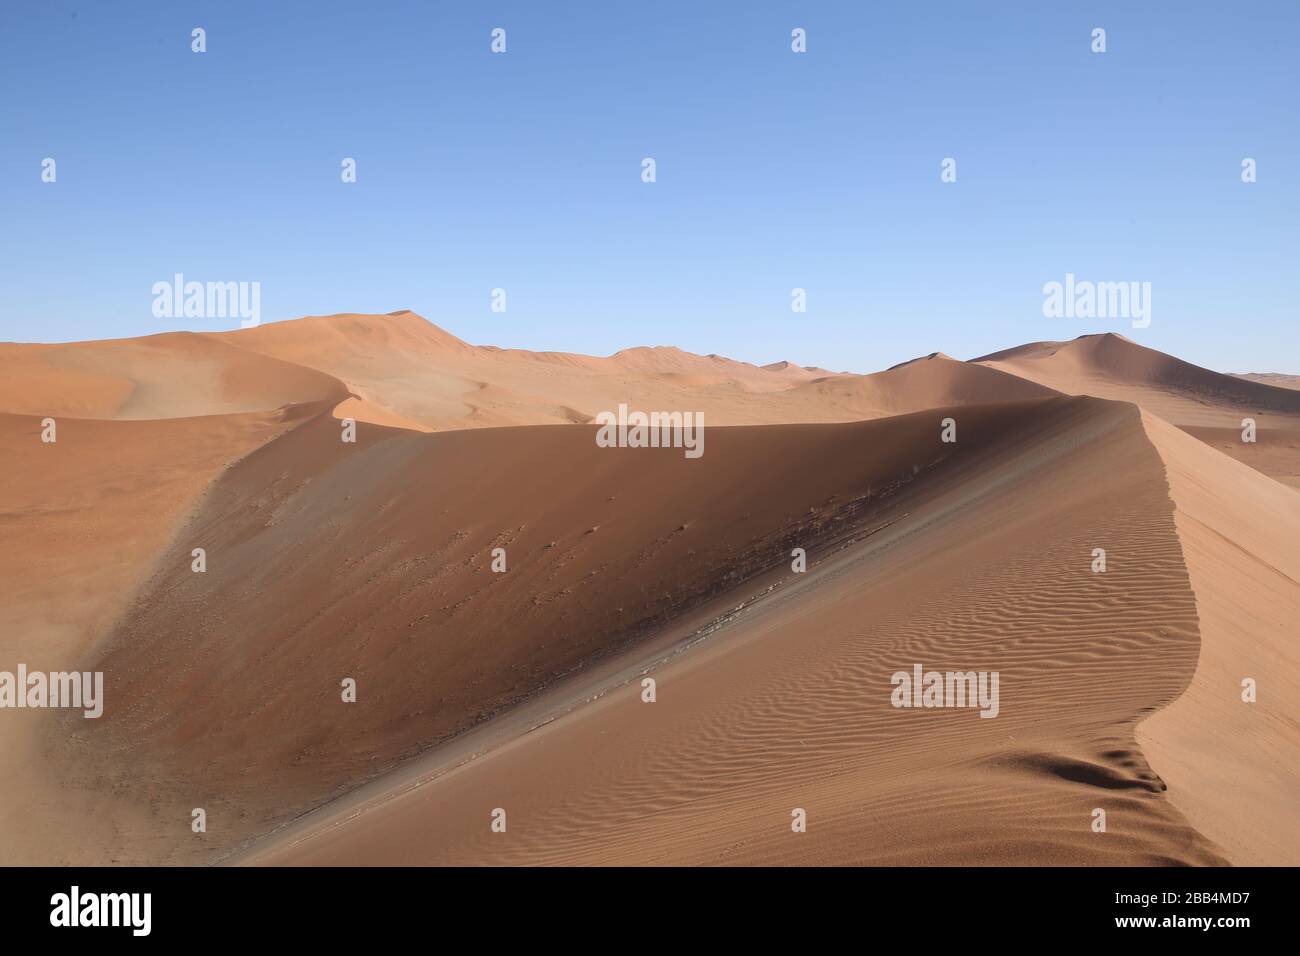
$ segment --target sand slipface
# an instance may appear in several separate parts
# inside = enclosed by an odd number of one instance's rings
[[[965,363],[937,352],[865,377],[645,346],[602,357],[474,347],[410,312],[315,317],[245,330],[51,346],[1,346],[0,439],[6,449],[1,667],[104,673],[105,711],[97,720],[49,710],[1,711],[0,862],[924,864],[1145,864],[1296,863],[1296,655],[1297,507],[1298,393],[1207,371],[1110,335],[1026,346]],[[705,415],[705,454],[692,460],[678,448],[600,448],[592,419],[619,406]],[[920,671],[998,678],[996,707],[894,707],[895,676]],[[1259,442],[1241,443],[1239,420],[1258,418]],[[58,418],[58,443],[42,443],[43,417]],[[1258,680],[1258,703],[1240,702],[1244,677]],[[207,832],[189,829],[192,807],[207,809]],[[341,699],[342,680],[356,680],[356,703]]]

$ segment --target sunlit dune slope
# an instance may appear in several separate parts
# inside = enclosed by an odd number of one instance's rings
[[[1295,822],[1300,800],[1300,647],[1300,499],[1291,491],[1196,442],[1159,419],[1147,414],[1143,423],[1166,464],[1180,540],[1195,596],[1202,640],[1196,674],[1186,694],[1139,726],[1138,739],[1170,786],[1170,797],[1203,833],[1220,843],[1235,864],[1300,866],[1300,831]],[[1247,679],[1255,684],[1255,702],[1242,699]]]

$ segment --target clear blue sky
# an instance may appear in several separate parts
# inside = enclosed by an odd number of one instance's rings
[[[590,2],[267,2],[263,0],[4,0],[0,15],[0,340],[57,341],[232,327],[231,321],[154,319],[150,286],[179,272],[196,281],[260,281],[264,323],[318,312],[415,310],[470,342],[602,354],[639,344],[673,344],[698,352],[870,371],[937,349],[962,358],[1024,342],[1109,330],[1217,369],[1300,372],[1300,3],[1276,2]],[[1041,286],[1068,273],[1092,280],[1152,282],[1152,326],[1135,331],[1126,320],[1044,319]],[[790,312],[790,289],[807,288],[808,313]],[[505,27],[509,52],[492,55],[489,31]],[[508,312],[489,311],[491,288],[508,289]],[[791,28],[808,30],[808,53],[790,52]],[[1240,182],[1241,158],[1257,159],[1259,182]],[[357,159],[358,183],[340,183],[341,159]],[[942,158],[957,158],[958,182],[939,182]],[[207,29],[208,53],[191,53],[190,30]],[[1094,26],[1107,29],[1107,53],[1089,51]],[[56,158],[58,182],[41,183],[41,160]],[[657,160],[658,182],[642,184],[640,161]]]

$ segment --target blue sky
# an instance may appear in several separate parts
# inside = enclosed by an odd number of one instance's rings
[[[179,272],[194,281],[260,281],[264,323],[309,314],[411,308],[472,343],[604,354],[643,343],[868,372],[938,349],[962,359],[1024,342],[1109,330],[1219,370],[1300,371],[1300,268],[1300,4],[1285,2],[764,3],[346,2],[7,0],[0,10],[0,340],[57,341],[232,327],[230,319],[155,319],[151,286]],[[1069,273],[1096,281],[1150,281],[1153,324],[1138,331],[1125,319],[1044,318],[1042,286]],[[791,53],[790,30],[807,29],[808,53]],[[206,28],[208,53],[191,53],[190,30]],[[507,53],[489,52],[492,28],[507,29]],[[1257,159],[1258,183],[1241,183],[1242,158]],[[791,312],[791,288],[807,289],[808,312]],[[342,158],[357,159],[357,183],[340,182]],[[957,183],[939,181],[943,158],[957,159]],[[56,158],[57,183],[40,182],[43,158]],[[657,183],[641,182],[642,158],[657,160]],[[494,287],[507,289],[507,312],[489,310]],[[1105,27],[1107,52],[1091,53],[1090,32]]]

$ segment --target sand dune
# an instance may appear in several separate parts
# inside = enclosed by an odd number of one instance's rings
[[[849,373],[836,373],[819,367],[811,366],[800,367],[788,361],[784,360],[760,366],[763,370],[779,374],[796,380],[807,381],[847,374]]]
[[[363,403],[349,409],[362,420],[383,424],[407,422],[426,431],[526,424],[568,424],[589,422],[599,412],[626,402],[634,407],[703,411],[712,424],[743,424],[831,420],[824,411],[776,397],[794,387],[834,373],[775,363],[781,367],[760,367],[713,355],[701,356],[670,347],[637,347],[603,357],[554,352],[539,352],[470,345],[409,311],[382,315],[346,315],[308,318],[222,334],[223,339],[240,347],[318,370],[342,380]]]
[[[420,435],[367,425],[354,447],[338,441],[339,422],[322,413],[224,473],[193,522],[179,533],[159,575],[111,635],[94,667],[122,676],[114,691],[135,703],[129,711],[69,728],[85,752],[106,754],[94,775],[129,766],[131,780],[163,790],[184,780],[185,800],[201,789],[250,813],[268,796],[267,814],[307,804],[466,728],[577,668],[637,642],[682,614],[774,568],[788,567],[791,546],[814,547],[861,523],[876,501],[894,501],[898,488],[979,452],[1015,413],[1015,407],[988,406],[962,413],[963,443],[943,445],[937,414],[851,425],[710,429],[708,455],[691,461],[678,449],[619,450],[596,447],[593,427],[494,429]],[[339,702],[339,681],[356,677],[363,699],[351,710]],[[208,548],[207,574],[191,574],[188,553],[195,545]],[[494,547],[506,548],[508,573],[489,570]]]
[[[998,407],[999,415],[971,423],[969,456],[910,484],[891,508],[872,517],[894,522],[843,551],[816,554],[821,562],[805,576],[784,575],[781,584],[692,650],[650,667],[659,699],[643,704],[639,680],[609,687],[598,699],[466,762],[434,752],[383,785],[301,821],[239,857],[243,863],[529,863],[948,863],[1222,863],[1222,849],[1189,826],[1133,738],[1138,720],[1175,700],[1192,678],[1197,656],[1197,621],[1161,463],[1133,407],[1077,398]],[[998,670],[1002,679],[1001,714],[987,721],[972,710],[908,711],[890,706],[890,674],[916,663],[939,669]],[[1091,550],[1100,545],[1112,556],[1107,574],[1091,573]],[[791,832],[792,809],[807,810],[808,833]],[[928,431],[929,414],[875,423],[870,428],[906,421]],[[507,833],[490,831],[491,813],[506,809]],[[1090,830],[1094,808],[1107,811],[1107,833]]]
[[[590,422],[596,413],[630,401],[635,407],[705,411],[711,424],[833,420],[835,416],[812,405],[776,400],[775,395],[835,373],[778,362],[763,368],[714,355],[702,356],[667,347],[626,349],[608,357],[472,346],[409,311],[389,314],[317,316],[223,333],[173,333],[133,339],[48,345],[0,344],[0,359],[7,373],[0,383],[0,412],[98,419],[154,419],[226,414],[329,399],[340,403],[336,416],[421,431],[509,425]]]
[[[950,359],[940,353],[871,375],[834,374],[820,368],[802,369],[783,361],[760,367],[714,355],[700,356],[669,347],[628,348],[608,357],[475,347],[458,340],[411,312],[382,316],[317,317],[225,334],[237,345],[318,369],[338,378],[366,403],[350,410],[363,420],[384,424],[408,423],[428,430],[516,424],[581,423],[624,402],[632,407],[702,411],[709,423],[721,425],[853,421],[890,416],[926,408],[1048,396],[1053,390],[1019,378]]]
[[[1222,425],[1219,407],[1250,409],[1292,415],[1300,414],[1300,394],[1206,369],[1145,347],[1114,333],[1082,336],[1069,342],[1042,342],[1011,349],[971,360],[987,367],[1001,369],[1066,393],[1089,393],[1125,401],[1136,401],[1174,424]]]
[[[1057,393],[1053,389],[994,369],[956,361],[939,352],[874,374],[817,381],[797,388],[790,396],[802,404],[820,409],[840,420],[854,420],[886,417],[927,408],[1046,397]]]
[[[1297,496],[1281,484],[1300,474],[1300,394],[1198,368],[1111,335],[1020,347],[965,363],[938,352],[863,377],[645,346],[603,357],[476,347],[405,313],[316,317],[236,332],[49,346],[1,345],[0,438],[13,463],[3,479],[6,599],[0,604],[0,666],[103,669],[110,703],[99,721],[51,711],[7,712],[0,724],[0,768],[13,783],[0,803],[0,862],[457,863],[1296,863],[1297,729]],[[598,448],[591,415],[618,406],[705,412],[708,451]],[[1000,672],[1000,714],[892,707],[890,675],[912,667]],[[1240,443],[1240,417],[1258,418],[1259,442]],[[1240,702],[1241,678],[1259,679],[1259,703]],[[58,418],[58,443],[40,442],[43,416]],[[489,831],[493,808],[508,809],[508,833]],[[189,830],[193,806],[209,812],[207,833]],[[654,704],[640,701],[644,674],[659,682]],[[359,420],[356,444],[341,442],[343,418]],[[808,832],[790,831],[793,808],[807,810]],[[794,547],[808,551],[807,573],[790,569]],[[357,703],[341,700],[342,679],[357,680]],[[191,571],[193,548],[206,549],[207,571]],[[957,443],[940,440],[945,418],[956,420]],[[1094,548],[1106,549],[1108,570],[1092,572]],[[1107,833],[1091,830],[1097,808],[1107,811]]]
[[[406,421],[428,430],[496,425],[589,422],[597,412],[627,402],[631,407],[698,410],[717,425],[849,421],[879,418],[934,407],[1047,396],[1054,390],[1021,379],[952,360],[941,353],[871,375],[834,374],[818,368],[803,369],[783,361],[760,367],[713,355],[699,356],[672,347],[631,347],[606,358],[560,353],[470,347],[410,312],[384,316],[349,316],[306,319],[227,334],[236,344],[321,370],[346,382],[368,405],[352,409],[363,420],[384,424]]]
[[[1215,447],[1283,482],[1300,488],[1300,397],[1295,391],[1202,369],[1111,334],[1022,346],[963,363],[939,352],[869,375],[838,374],[779,361],[760,367],[714,355],[698,356],[672,347],[633,347],[606,357],[473,346],[408,311],[380,315],[349,314],[313,317],[216,334],[175,333],[138,339],[58,345],[0,345],[9,374],[0,386],[0,412],[119,419],[169,418],[253,411],[333,398],[337,417],[419,431],[533,424],[582,424],[624,402],[632,408],[699,411],[713,425],[860,421],[937,407],[1077,393],[1137,403]],[[1257,421],[1257,442],[1242,442],[1242,419]]]
[[[1215,372],[1144,347],[1113,333],[1082,336],[1069,342],[1041,342],[983,356],[971,362],[1020,376],[1066,394],[1083,394],[1136,403],[1240,461],[1294,487],[1300,487],[1300,392]],[[1249,416],[1257,422],[1256,443],[1242,442],[1242,421]]]

